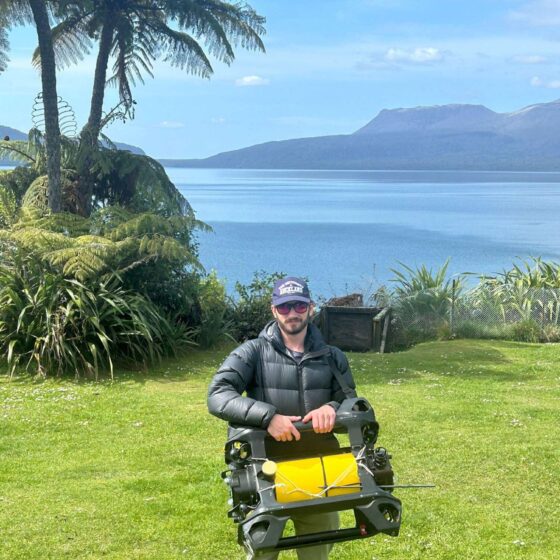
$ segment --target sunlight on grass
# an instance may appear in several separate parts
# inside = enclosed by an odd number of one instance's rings
[[[219,475],[223,467],[225,424],[207,414],[205,402],[208,382],[228,350],[192,353],[185,359],[165,362],[149,373],[122,372],[114,380],[96,383],[53,380],[37,383],[32,378],[0,379],[0,457],[0,528],[2,532],[1,559],[67,558],[156,559],[241,559],[245,557],[236,544],[236,528],[226,516],[228,495]],[[557,422],[560,396],[560,347],[473,340],[428,343],[399,354],[350,354],[350,359],[360,392],[374,404],[381,427],[380,444],[390,449],[399,483],[435,483],[436,489],[397,491],[404,505],[404,521],[399,538],[377,537],[335,546],[333,559],[493,559],[557,559],[557,539],[560,532],[560,501],[557,480],[559,459]]]

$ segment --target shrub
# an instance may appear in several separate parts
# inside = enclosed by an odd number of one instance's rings
[[[241,341],[256,338],[267,322],[272,318],[270,309],[273,285],[279,279],[287,275],[283,273],[267,273],[261,270],[254,273],[252,281],[246,285],[237,282],[235,286],[235,295],[230,314],[232,325],[232,334],[236,340]]]
[[[30,185],[41,173],[33,167],[20,166],[12,170],[6,170],[0,171],[0,184],[12,192],[19,205],[25,193]]]
[[[560,342],[560,325],[548,324],[543,326],[541,334],[541,342],[550,343],[555,343]]]
[[[97,377],[100,371],[108,369],[112,373],[114,356],[146,364],[174,351],[179,338],[188,339],[188,333],[184,330],[179,333],[150,300],[139,294],[123,289],[118,276],[112,275],[106,279],[92,282],[87,286],[75,279],[65,278],[61,272],[46,266],[35,257],[15,252],[9,265],[5,260],[0,265],[0,349],[5,353],[12,374],[17,368],[31,369],[43,376],[70,373]]]
[[[192,339],[196,317],[190,317],[195,306],[200,265],[192,241],[192,231],[198,223],[189,216],[136,215],[120,208],[99,210],[91,219],[69,213],[49,214],[34,208],[21,209],[21,219],[9,228],[0,229],[0,303],[6,307],[0,311],[0,348],[8,358],[12,371],[22,363],[27,370],[33,364],[41,375],[61,374],[71,371],[78,374],[97,375],[99,371],[112,368],[113,359],[122,359],[144,364],[170,352],[177,351]]]
[[[400,350],[408,348],[420,343],[432,340],[447,340],[454,336],[447,321],[427,322],[428,321],[411,323],[402,321],[398,316],[391,319],[390,330],[390,346],[392,350]]]
[[[5,307],[0,313],[0,347],[8,357],[12,370],[20,363],[30,368],[33,363],[38,372],[45,375],[70,371],[96,375],[101,369],[112,368],[112,360],[122,358],[144,363],[187,344],[205,317],[204,329],[199,328],[199,336],[209,341],[215,329],[217,304],[213,307],[200,299],[209,290],[200,285],[203,269],[198,259],[196,230],[210,228],[195,218],[193,210],[158,162],[150,158],[112,149],[93,149],[89,176],[78,175],[80,155],[79,145],[74,139],[62,138],[62,167],[61,172],[63,212],[51,214],[48,209],[44,140],[37,130],[30,132],[29,142],[0,142],[0,154],[11,156],[30,165],[0,175],[0,294]]]
[[[469,320],[462,321],[456,326],[454,331],[456,335],[461,338],[503,339],[513,339],[513,325],[501,323],[485,323],[481,321]]]
[[[512,327],[512,337],[515,341],[535,343],[539,342],[541,334],[541,328],[533,319],[526,319],[513,324]]]
[[[229,303],[224,285],[217,277],[216,273],[213,272],[201,280],[198,294],[200,309],[200,324],[197,329],[197,342],[204,347],[208,347],[213,346],[222,341],[227,337],[231,338],[230,331],[233,323],[227,318]]]

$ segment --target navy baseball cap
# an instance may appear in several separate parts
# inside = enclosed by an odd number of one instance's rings
[[[275,282],[273,290],[272,301],[272,305],[275,306],[288,302],[295,301],[300,301],[308,303],[311,303],[310,293],[307,285],[305,281],[296,277],[285,277]]]

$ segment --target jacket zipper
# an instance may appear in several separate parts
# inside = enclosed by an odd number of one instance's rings
[[[299,387],[300,405],[300,410],[302,413],[302,419],[306,413],[304,397],[303,390],[303,385],[302,372],[303,368],[300,362],[297,366],[298,383]]]
[[[325,355],[331,351],[327,348],[323,348],[323,349],[313,352],[308,353],[303,356],[300,362],[297,366],[298,378],[300,401],[300,408],[303,412],[303,416],[307,413],[305,406],[304,396],[303,379],[302,380],[303,365],[304,361]]]
[[[327,347],[323,348],[314,352],[310,352],[303,355],[299,365],[290,353],[279,347],[275,343],[273,338],[271,342],[276,349],[278,351],[293,361],[297,368],[300,410],[304,416],[306,413],[304,397],[302,373],[303,369],[303,362],[307,360],[329,354],[331,350]]]

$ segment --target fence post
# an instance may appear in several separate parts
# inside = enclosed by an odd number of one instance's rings
[[[387,342],[388,333],[388,330],[390,325],[391,315],[391,309],[389,306],[386,316],[385,314],[383,329],[381,342],[380,347],[380,352],[382,355],[385,351]]]
[[[450,307],[450,331],[452,336],[456,335],[455,334],[454,329],[454,313],[455,305],[456,291],[456,287],[457,279],[453,279],[452,282],[451,309]]]

